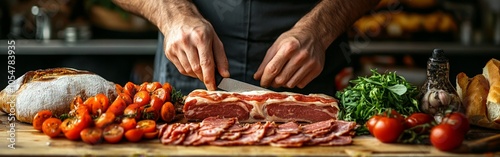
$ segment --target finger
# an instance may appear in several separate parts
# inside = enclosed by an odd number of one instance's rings
[[[319,75],[319,73],[315,74],[313,73],[315,73],[314,70],[309,70],[309,73],[305,75],[305,76],[297,85],[297,87],[302,89],[303,88],[308,84],[315,78]]]
[[[278,50],[276,54],[266,66],[262,75],[261,80],[261,86],[266,87],[270,85],[274,80],[277,75],[282,71],[284,65],[286,65],[294,51],[296,51],[299,46],[291,42],[282,45]]]
[[[182,66],[185,72],[185,73],[182,74],[195,78],[197,78],[197,76],[193,73],[188,59],[185,52],[181,50],[181,51],[176,53],[181,66]]]
[[[219,73],[222,77],[230,77],[230,74],[228,68],[229,67],[228,62],[225,51],[224,50],[223,44],[220,40],[217,35],[214,35],[213,47],[214,55],[216,57],[214,57],[216,64],[217,69]]]
[[[299,82],[305,78],[310,72],[311,70],[302,66],[304,67],[299,68],[296,72],[296,73],[292,75],[292,76],[289,80],[285,85],[288,88],[295,88]]]
[[[192,72],[198,79],[202,80],[203,78],[203,73],[200,66],[199,55],[199,53],[196,47],[189,45],[185,45],[184,49],[186,53],[185,53],[187,58],[189,61],[189,65],[191,68]]]
[[[166,40],[165,38],[164,45],[164,51],[165,55],[174,65],[181,74],[186,74],[186,72],[178,58],[176,52],[178,52],[181,50],[175,45],[168,45]]]
[[[273,44],[268,50],[266,53],[266,54],[258,69],[254,75],[254,79],[257,80],[261,80],[262,74],[264,73],[264,69],[272,58],[273,58],[276,53],[276,46],[278,44]]]
[[[215,79],[215,66],[212,48],[212,42],[211,42],[207,44],[199,44],[198,48],[200,61],[201,68],[203,75],[202,81],[203,81],[208,90],[216,90]]]
[[[275,87],[276,86],[280,87],[284,85],[289,88],[294,88],[286,86],[286,83],[289,82],[290,78],[295,74],[297,73],[298,69],[300,69],[303,65],[307,57],[307,54],[305,53],[297,53],[297,55],[293,56],[290,60],[284,67],[280,74],[275,78],[273,83]]]

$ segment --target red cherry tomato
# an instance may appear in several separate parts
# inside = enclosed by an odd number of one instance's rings
[[[146,106],[144,105],[149,104],[151,99],[150,96],[149,92],[145,91],[141,91],[137,92],[134,96],[133,101],[134,104],[138,104],[142,106]]]
[[[370,133],[373,135],[373,129],[375,125],[382,116],[376,115],[374,116],[373,116],[365,123],[367,124],[365,124]]]
[[[109,143],[117,143],[121,141],[123,137],[125,131],[123,127],[122,127],[118,124],[112,124],[104,128],[103,132],[104,140]]]
[[[92,145],[101,143],[103,138],[103,132],[101,128],[91,127],[93,128],[86,128],[80,132],[80,135],[82,139],[85,143],[92,144]]]
[[[138,122],[136,128],[139,129],[143,130],[144,133],[154,132],[156,129],[156,122],[153,120],[142,120]]]
[[[77,114],[77,116],[72,118],[69,118],[63,121],[60,127],[66,138],[70,140],[76,140],[80,139],[80,132],[84,129],[88,127],[92,123],[92,119],[88,112],[81,112],[81,114]]]
[[[137,142],[141,140],[144,134],[144,132],[140,129],[132,129],[125,132],[125,137],[128,141],[133,142]]]
[[[447,123],[452,125],[454,130],[459,132],[465,135],[469,130],[470,129],[470,125],[468,120],[463,113],[454,112],[453,113],[447,114],[443,119],[441,123]]]
[[[396,118],[386,117],[382,116],[376,123],[374,127],[372,128],[373,136],[374,136],[380,141],[386,143],[391,143],[396,142],[400,135],[404,130],[404,124],[400,119]]]
[[[60,126],[62,122],[61,121],[60,119],[56,118],[49,118],[43,122],[42,129],[43,133],[47,135],[52,138],[57,137],[61,132]]]
[[[34,129],[41,131],[42,131],[42,128],[44,121],[52,117],[53,114],[52,113],[50,110],[43,110],[39,111],[34,117],[33,120],[33,125]]]
[[[453,125],[445,123],[442,123],[432,128],[430,136],[430,140],[433,146],[442,151],[447,151],[452,150],[460,146],[462,143],[464,139],[464,134],[455,130]]]
[[[110,124],[111,124],[115,121],[115,117],[114,113],[110,112],[106,112],[108,113],[104,113],[95,120],[95,126],[98,128],[103,128]]]
[[[428,129],[424,129],[424,127],[422,127],[422,125],[427,124],[434,122],[434,118],[431,115],[423,113],[413,113],[413,114],[406,118],[405,123],[406,128],[411,129],[409,128],[413,128],[417,126],[421,126],[417,128],[415,128],[415,132],[419,133],[423,133],[429,131],[427,130],[431,130],[429,126]]]

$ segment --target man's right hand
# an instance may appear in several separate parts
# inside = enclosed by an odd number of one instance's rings
[[[215,67],[222,77],[229,77],[228,62],[222,43],[210,23],[201,17],[192,17],[179,15],[182,17],[178,17],[169,23],[168,30],[162,30],[165,37],[164,40],[164,51],[167,58],[174,64],[181,74],[192,77],[197,78],[203,82],[208,90],[216,90],[215,73]]]

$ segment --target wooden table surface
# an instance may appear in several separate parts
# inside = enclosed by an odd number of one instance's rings
[[[17,122],[15,123],[14,131],[12,131],[6,114],[0,113],[0,156],[10,156],[14,155],[29,156],[38,156],[42,155],[51,156],[208,156],[309,156],[479,156],[500,156],[500,152],[484,154],[457,154],[442,152],[428,145],[385,144],[380,142],[371,136],[356,136],[352,145],[346,146],[341,146],[289,148],[282,148],[267,146],[231,146],[227,147],[213,146],[171,146],[163,145],[156,139],[135,143],[123,142],[119,144],[109,144],[89,145],[79,141],[70,141],[64,138],[51,139],[42,133],[35,130],[28,124]],[[8,147],[11,142],[8,136],[14,136],[15,150]]]

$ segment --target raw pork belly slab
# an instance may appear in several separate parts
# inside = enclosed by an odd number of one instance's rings
[[[204,90],[194,90],[186,97],[183,111],[185,117],[189,120],[200,121],[209,117],[215,117],[236,118],[241,122],[254,122],[263,121],[286,122],[292,121],[312,123],[332,119],[337,119],[338,109],[338,100],[332,97],[322,94],[312,94],[306,95],[288,92],[257,91],[243,92],[210,91]]]

